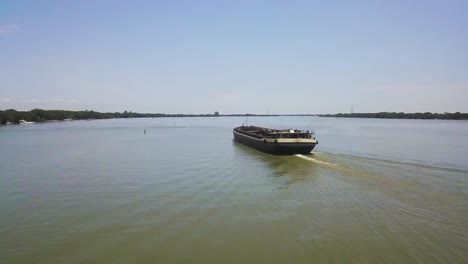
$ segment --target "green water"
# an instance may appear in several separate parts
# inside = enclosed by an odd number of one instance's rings
[[[466,263],[468,259],[468,121],[342,119],[307,117],[279,117],[249,118],[248,123],[274,127],[314,129],[320,142],[313,155],[281,157],[260,153],[232,141],[232,128],[245,122],[245,118],[222,118],[134,119],[64,122],[0,127],[0,263]]]

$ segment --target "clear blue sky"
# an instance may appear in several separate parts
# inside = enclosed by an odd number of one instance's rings
[[[136,1],[41,1],[1,0],[0,5],[0,109],[13,108],[27,110],[32,108],[57,109],[91,109],[99,111],[120,111],[182,113],[210,113],[218,110],[222,113],[265,113],[268,106],[269,113],[326,113],[349,112],[352,103],[356,112],[402,111],[468,112],[468,0],[376,1]]]

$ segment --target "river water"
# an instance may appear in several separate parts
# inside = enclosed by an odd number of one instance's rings
[[[180,118],[124,119],[62,122],[0,127],[0,263],[468,263],[468,121],[351,119],[308,117],[231,117],[213,118]],[[261,153],[233,142],[232,128],[246,122],[253,125],[281,128],[311,129],[316,131],[319,144],[310,156],[274,156]]]

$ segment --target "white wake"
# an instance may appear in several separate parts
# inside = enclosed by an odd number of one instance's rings
[[[296,154],[295,156],[303,159],[306,160],[320,164],[328,166],[334,167],[338,166],[338,164],[322,161],[318,160],[314,158],[310,157],[300,154]]]

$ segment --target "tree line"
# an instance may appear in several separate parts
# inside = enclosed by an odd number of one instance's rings
[[[279,116],[277,115],[260,115],[247,113],[245,114],[226,114],[222,115],[217,111],[212,114],[175,114],[153,113],[136,113],[131,111],[117,112],[98,112],[91,110],[78,111],[58,110],[51,110],[35,109],[28,111],[18,111],[14,109],[10,109],[6,110],[0,110],[0,124],[2,125],[10,123],[13,124],[19,124],[21,120],[37,122],[69,120],[82,120],[101,119],[124,118],[149,118],[172,117],[208,117],[231,116]]]
[[[173,114],[151,113],[135,113],[130,111],[118,112],[108,112],[102,113],[91,110],[79,111],[57,110],[51,110],[35,109],[28,111],[19,111],[12,109],[7,109],[9,110],[0,111],[0,124],[5,124],[9,123],[16,124],[20,123],[20,120],[39,122],[59,120],[65,120],[69,119],[76,120],[102,119],[121,118],[137,118],[160,117],[191,117],[214,116],[219,116],[219,114]]]
[[[358,118],[377,118],[400,119],[436,119],[457,120],[468,120],[468,113],[462,113],[458,112],[452,113],[433,113],[429,112],[421,113],[414,113],[392,112],[380,112],[378,113],[346,113],[332,114],[318,115],[324,117],[335,117]]]
[[[213,114],[174,114],[152,113],[137,113],[129,111],[119,112],[106,112],[102,113],[91,110],[78,111],[58,110],[51,110],[35,109],[28,111],[19,111],[12,109],[0,111],[0,124],[4,125],[8,123],[16,124],[20,123],[20,120],[39,122],[58,120],[65,120],[69,119],[76,120],[102,119],[121,118],[141,118],[178,117],[207,117],[230,116],[280,116],[278,115],[261,115],[246,113],[248,114],[234,114],[220,115],[218,111]],[[459,120],[468,120],[468,113],[462,113],[458,112],[452,113],[433,113],[427,112],[423,113],[383,112],[378,113],[348,113],[330,114],[318,115],[322,117],[337,117],[360,118],[380,118],[403,119],[436,119]],[[309,115],[298,115],[301,116],[311,116]]]

